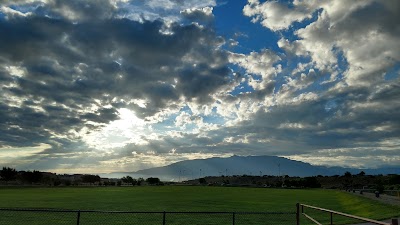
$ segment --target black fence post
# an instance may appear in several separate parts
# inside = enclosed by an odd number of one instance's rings
[[[398,225],[398,220],[399,219],[396,218],[392,219],[391,225]]]
[[[77,225],[81,224],[80,223],[80,209],[77,214]]]
[[[232,215],[232,225],[235,225],[235,212],[233,212]]]
[[[296,225],[300,225],[300,204],[298,203],[296,203]]]
[[[163,215],[163,225],[167,224],[166,223],[166,213],[164,210]]]

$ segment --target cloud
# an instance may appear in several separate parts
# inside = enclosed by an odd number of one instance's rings
[[[319,69],[327,69],[334,71],[341,66],[340,57],[343,56],[347,65],[346,71],[344,74],[346,83],[350,85],[367,85],[383,81],[383,75],[400,60],[400,56],[398,53],[399,45],[396,41],[399,35],[398,30],[398,24],[393,23],[399,16],[396,10],[400,7],[396,1],[388,1],[384,3],[377,1],[347,2],[321,2],[320,6],[322,10],[317,19],[317,20],[304,28],[294,31],[300,39],[293,42],[297,49],[301,49],[301,51],[296,51],[296,55],[309,55],[316,64]]]
[[[175,23],[169,24],[170,33],[165,34],[161,31],[166,24],[160,20],[140,22],[124,19],[105,19],[97,21],[86,20],[79,17],[80,23],[74,23],[71,18],[61,19],[31,15],[31,16],[11,18],[0,21],[0,29],[8,33],[0,37],[0,49],[3,99],[1,103],[2,127],[2,146],[30,146],[48,142],[55,137],[70,139],[84,128],[98,129],[119,118],[117,110],[122,107],[133,109],[139,118],[151,117],[175,105],[178,110],[184,101],[191,102],[208,103],[213,101],[212,94],[229,82],[227,78],[230,72],[227,66],[227,55],[219,47],[221,42],[212,29],[198,26],[194,24],[182,25]],[[47,7],[57,10],[64,3],[53,1]],[[79,15],[80,4],[67,6]],[[93,14],[98,14],[99,8],[88,6]]]
[[[213,17],[209,14],[211,7],[216,6],[215,0],[200,1],[187,0],[189,1],[173,0],[150,0],[144,1],[122,0],[79,1],[45,0],[22,0],[14,1],[2,0],[0,2],[2,6],[1,11],[8,16],[24,16],[23,11],[28,11],[28,14],[44,15],[53,18],[63,18],[77,23],[82,21],[124,18],[141,22],[162,19],[168,22],[176,22],[182,20],[180,13],[185,11],[190,10],[197,14],[204,10],[208,17]]]
[[[265,49],[260,52],[252,52],[248,55],[240,54],[236,54],[232,53],[229,59],[231,63],[237,64],[246,69],[248,73],[257,75],[261,75],[261,79],[258,81],[252,78],[248,84],[256,90],[263,90],[267,89],[266,92],[271,94],[273,90],[273,85],[274,79],[277,74],[281,72],[281,65],[276,63],[281,59],[277,54],[270,50]]]
[[[278,1],[268,1],[261,3],[257,0],[249,0],[247,5],[243,9],[244,16],[253,17],[252,22],[260,22],[264,26],[274,31],[282,30],[287,29],[295,22],[300,22],[308,18],[309,20],[312,16],[311,13],[317,9],[316,1],[307,1],[307,3],[300,1],[293,1],[294,9],[285,4]]]
[[[181,13],[183,16],[191,21],[193,21],[202,22],[207,24],[214,20],[214,16],[212,12],[214,8],[210,7],[205,7],[200,9],[196,8],[186,9],[182,11],[181,12]]]
[[[295,135],[303,142],[309,142],[310,148],[313,144],[313,140],[324,140],[327,147],[334,144],[329,141],[336,139],[336,143],[346,146],[369,146],[385,138],[390,138],[398,135],[398,130],[393,128],[398,126],[397,117],[394,112],[399,109],[399,104],[393,102],[397,95],[396,87],[400,84],[398,78],[389,81],[384,77],[400,60],[398,53],[400,46],[393,41],[399,38],[398,24],[394,24],[399,15],[397,10],[400,5],[397,1],[388,1],[384,2],[374,1],[349,2],[345,1],[294,1],[289,4],[278,1],[261,3],[257,1],[250,1],[243,9],[244,14],[254,18],[264,26],[274,31],[286,30],[294,35],[291,42],[284,37],[278,42],[278,46],[286,51],[288,63],[296,62],[298,66],[291,74],[286,76],[282,86],[277,91],[275,97],[277,107],[262,111],[261,115],[266,115],[259,123],[266,121],[265,126],[272,125],[287,129],[299,128],[302,134]],[[306,22],[297,29],[292,25],[312,17],[316,13],[315,21]],[[294,101],[299,97],[309,95],[313,92],[315,97],[308,101]],[[277,21],[276,15],[282,15],[282,11],[286,11],[281,21]],[[305,64],[299,64],[295,61],[311,60]],[[385,98],[376,97],[379,93],[384,93]],[[284,68],[282,72],[289,72],[288,68]],[[307,137],[310,127],[312,133]],[[309,120],[311,115],[314,120]]]
[[[399,160],[389,158],[398,154],[400,81],[399,74],[400,57],[398,13],[400,5],[397,1],[266,1],[250,0],[243,7],[243,13],[248,20],[263,25],[254,29],[269,29],[277,44],[240,52],[246,44],[221,37],[214,23],[218,16],[214,16],[213,7],[218,7],[215,1],[183,1],[179,0],[145,1],[62,1],[56,0],[28,1],[2,1],[0,28],[4,34],[0,36],[0,146],[8,152],[18,150],[22,157],[0,157],[0,162],[27,168],[72,171],[76,168],[95,170],[99,164],[108,168],[107,172],[118,170],[134,170],[196,157],[240,155],[279,155],[308,161],[317,160],[322,163],[355,166],[394,164]],[[242,48],[230,48],[226,45],[238,45]],[[250,40],[255,33],[250,35],[243,33]]]
[[[197,16],[201,16],[205,19],[212,16],[201,15],[200,11],[205,8],[204,12],[207,14],[210,8],[216,6],[216,1],[214,0],[199,1],[193,0],[148,0],[146,1],[128,1],[119,4],[119,16],[122,17],[127,18],[138,21],[150,20],[151,21],[161,18],[165,21],[172,22],[182,21],[182,16],[186,15],[197,21],[198,17],[193,17],[194,13],[190,16],[185,13],[181,14],[181,12],[184,12],[188,10],[192,10]]]

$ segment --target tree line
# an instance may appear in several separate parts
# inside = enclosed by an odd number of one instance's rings
[[[121,181],[126,184],[131,184],[129,185],[135,186],[135,185],[139,186],[143,184],[143,182],[145,182],[150,185],[164,185],[164,183],[159,180],[161,179],[154,177],[147,178],[145,181],[143,178],[141,178],[135,179],[130,176],[126,176],[121,178]]]
[[[366,189],[375,190],[382,192],[385,190],[400,190],[400,174],[374,175],[368,175],[362,170],[359,174],[351,174],[350,172],[346,172],[342,175],[324,176],[320,175],[307,177],[292,177],[288,175],[278,176],[267,175],[261,176],[238,175],[226,176],[213,176],[200,178],[195,180],[187,181],[187,183],[195,185],[197,184],[202,185],[242,186],[266,187],[283,188],[323,188],[336,189],[353,190]]]
[[[159,178],[150,177],[145,180],[144,178],[140,178],[136,179],[129,176],[124,177],[120,179],[108,179],[106,178],[102,179],[99,175],[85,174],[75,174],[71,175],[67,174],[59,174],[37,171],[39,170],[27,171],[17,171],[16,169],[8,167],[3,167],[0,171],[0,184],[11,185],[34,185],[65,186],[78,185],[117,186],[128,185],[135,186],[139,186],[144,184],[153,185],[163,185]]]
[[[19,180],[25,183],[37,183],[41,181],[43,177],[43,174],[39,171],[34,170],[32,171],[22,171],[18,172],[13,168],[7,167],[3,167],[0,171],[0,178],[7,183],[7,182]]]

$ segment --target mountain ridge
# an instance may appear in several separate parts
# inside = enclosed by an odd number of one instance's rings
[[[216,157],[201,159],[186,160],[173,163],[169,165],[140,170],[133,172],[124,172],[112,173],[109,175],[124,174],[137,177],[139,176],[144,177],[158,177],[164,180],[170,180],[179,181],[208,176],[216,176],[249,175],[260,176],[264,175],[281,176],[285,175],[302,177],[311,176],[323,175],[323,176],[342,175],[347,171],[353,174],[359,173],[362,171],[369,175],[400,173],[400,167],[384,167],[373,169],[363,169],[339,167],[337,166],[332,167],[313,165],[308,163],[276,156],[240,156],[235,155],[226,158]]]

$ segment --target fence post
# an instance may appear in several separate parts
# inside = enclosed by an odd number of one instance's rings
[[[398,219],[397,218],[393,218],[391,224],[392,225],[398,225]]]
[[[235,212],[233,212],[232,215],[232,225],[235,225]]]
[[[166,223],[166,213],[164,210],[163,215],[163,225],[167,224]]]
[[[296,225],[300,225],[300,204],[298,203],[296,203]]]
[[[81,224],[80,223],[80,210],[78,210],[77,217],[77,225]]]
[[[330,225],[333,225],[333,213],[331,211],[330,216]]]

